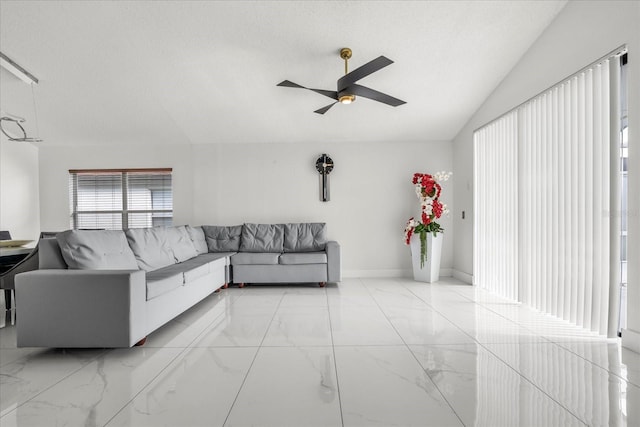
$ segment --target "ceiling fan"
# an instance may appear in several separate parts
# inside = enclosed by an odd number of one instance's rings
[[[388,95],[355,83],[365,77],[393,63],[394,62],[383,56],[381,56],[348,73],[348,61],[352,55],[351,49],[347,48],[340,49],[340,56],[345,62],[345,75],[337,80],[337,91],[333,91],[309,88],[299,85],[288,80],[281,81],[277,86],[307,89],[336,100],[332,103],[313,112],[320,114],[326,113],[332,106],[339,102],[345,104],[350,104],[356,100],[356,95],[377,101],[395,107],[406,103],[406,102]]]

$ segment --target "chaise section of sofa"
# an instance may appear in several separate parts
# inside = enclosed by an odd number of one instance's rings
[[[121,231],[86,231],[70,230],[59,234],[56,238],[41,241],[44,247],[40,257],[40,270],[16,275],[16,300],[20,306],[20,319],[17,323],[18,346],[59,347],[129,347],[144,339],[147,335],[226,284],[226,268],[229,263],[228,256],[221,254],[200,253],[187,226],[175,227],[159,227]]]
[[[19,305],[18,318],[16,322],[18,347],[93,348],[107,348],[130,347],[147,336],[146,324],[145,273],[140,270],[78,270],[57,269],[53,270],[38,270],[16,276],[16,300]]]

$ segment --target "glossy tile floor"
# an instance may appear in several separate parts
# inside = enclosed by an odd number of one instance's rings
[[[9,318],[0,329],[0,426],[392,426],[640,426],[640,354],[621,349],[618,340],[606,340],[449,278],[437,284],[416,283],[408,279],[351,279],[323,288],[312,286],[249,286],[243,289],[230,288],[212,296],[149,336],[146,346],[127,349],[16,349],[15,328]]]

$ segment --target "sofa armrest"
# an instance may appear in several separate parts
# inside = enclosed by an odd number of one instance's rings
[[[146,336],[146,293],[145,272],[141,270],[39,270],[18,274],[16,278],[16,308],[19,320],[16,322],[18,347],[98,347],[103,348],[130,347]]]
[[[327,282],[341,282],[341,252],[339,243],[336,241],[328,241],[326,245],[327,263]]]

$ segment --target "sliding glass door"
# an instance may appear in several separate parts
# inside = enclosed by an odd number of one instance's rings
[[[626,220],[617,212],[625,212],[624,154],[626,148],[620,140],[624,133],[622,95],[621,51],[593,64],[474,132],[475,177],[474,182],[474,280],[477,285],[603,335],[616,336],[619,326],[620,290],[626,253],[624,244]]]

